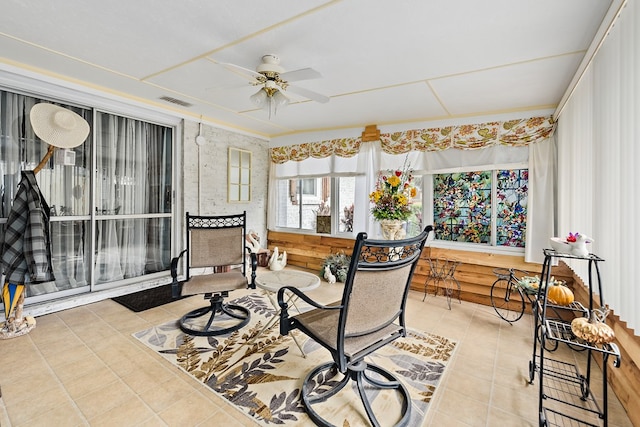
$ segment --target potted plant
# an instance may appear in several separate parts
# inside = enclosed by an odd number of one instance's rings
[[[349,206],[345,206],[343,209],[344,214],[344,218],[341,219],[341,223],[345,226],[343,231],[348,232],[353,232],[353,227],[354,205],[353,203]]]
[[[347,274],[351,260],[351,256],[347,255],[343,252],[338,252],[340,253],[331,254],[326,257],[323,263],[322,268],[321,274],[324,277],[326,267],[329,267],[333,276],[334,276],[338,282],[345,282]]]

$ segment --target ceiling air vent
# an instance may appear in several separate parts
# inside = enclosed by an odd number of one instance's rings
[[[182,100],[167,96],[163,96],[159,98],[164,101],[178,105],[185,107],[190,107],[193,105],[192,104]]]

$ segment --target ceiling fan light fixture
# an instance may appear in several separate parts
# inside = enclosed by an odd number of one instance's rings
[[[264,109],[268,107],[269,103],[269,96],[265,90],[263,89],[265,88],[260,88],[256,93],[250,96],[250,99],[253,104],[260,108]]]
[[[286,107],[289,103],[290,101],[288,97],[284,95],[281,91],[276,91],[273,95],[273,100],[275,104],[275,108],[277,109],[282,107]]]
[[[253,104],[269,113],[269,117],[276,114],[277,110],[280,108],[286,107],[290,102],[289,98],[276,88],[266,85],[261,88],[254,94],[250,96],[250,99]]]

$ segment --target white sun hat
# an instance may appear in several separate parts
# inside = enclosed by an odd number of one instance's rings
[[[86,120],[74,112],[62,107],[48,103],[38,103],[31,108],[30,115],[31,124],[36,135],[43,141],[53,146],[66,149],[75,147],[81,145],[86,139],[89,133],[90,129],[89,125]]]

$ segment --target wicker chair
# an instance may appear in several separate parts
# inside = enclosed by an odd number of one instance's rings
[[[391,389],[400,395],[402,401],[398,425],[405,425],[409,419],[411,406],[409,393],[400,380],[391,372],[364,360],[366,356],[397,339],[406,336],[405,319],[405,306],[410,284],[427,237],[433,228],[429,226],[417,237],[388,241],[367,239],[366,233],[358,233],[341,301],[326,305],[320,304],[295,288],[285,287],[278,292],[278,302],[281,308],[280,328],[282,336],[297,328],[329,351],[333,360],[310,370],[303,383],[302,392],[303,403],[309,416],[317,425],[328,426],[340,423],[322,418],[313,407],[335,395],[351,381],[355,381],[368,418],[372,425],[380,425],[369,399],[370,395],[379,393],[383,389]],[[288,313],[287,297],[290,292],[315,307],[309,311],[290,317]]]
[[[203,294],[205,299],[209,300],[210,305],[191,311],[183,316],[179,321],[180,328],[183,332],[197,336],[208,336],[225,334],[241,328],[250,321],[250,313],[247,308],[226,303],[224,299],[234,290],[250,288],[255,289],[255,281],[257,265],[257,256],[246,247],[246,212],[236,215],[214,216],[192,216],[186,212],[186,249],[171,261],[172,289],[173,297]],[[179,282],[178,277],[179,262],[184,257],[186,261],[185,280]],[[250,256],[250,280],[246,277],[246,258]]]

